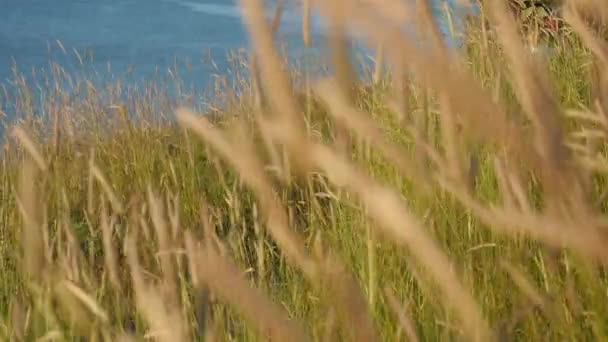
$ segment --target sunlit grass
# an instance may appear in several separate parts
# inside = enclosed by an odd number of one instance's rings
[[[347,1],[310,3],[332,20],[356,23],[369,34],[371,47],[383,46],[382,59],[391,65],[391,73],[369,72],[372,83],[353,80],[338,38],[329,45],[342,69],[322,79],[309,78],[304,68],[286,71],[272,40],[272,25],[263,21],[257,1],[243,1],[256,57],[232,57],[233,78],[215,83],[207,108],[194,106],[191,95],[178,86],[178,95],[167,93],[165,84],[151,83],[135,92],[125,84],[65,86],[65,74],[56,70],[41,106],[36,106],[34,86],[17,81],[19,90],[9,103],[21,119],[7,128],[0,175],[0,335],[3,339],[106,340],[287,340],[603,340],[608,339],[606,295],[606,142],[605,55],[599,35],[587,34],[574,12],[568,12],[571,25],[552,43],[552,54],[533,60],[517,38],[516,25],[497,8],[483,10],[498,26],[471,25],[461,61],[447,54],[432,29],[427,32],[431,49],[419,49],[391,29],[390,0],[376,19],[366,15],[371,10]],[[433,27],[423,5],[417,17],[422,28]]]

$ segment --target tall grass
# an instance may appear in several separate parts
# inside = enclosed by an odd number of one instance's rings
[[[61,85],[61,71],[48,84],[41,107],[32,100],[32,91],[23,80],[10,103],[21,119],[7,130],[0,171],[0,336],[5,340],[142,340],[177,341],[200,340],[561,340],[608,340],[606,211],[607,65],[606,41],[600,30],[607,17],[601,1],[564,1],[565,25],[558,34],[535,36],[552,49],[550,55],[531,54],[525,35],[540,31],[523,30],[501,1],[483,1],[480,16],[470,20],[462,51],[447,48],[426,1],[418,1],[412,14],[399,1],[304,1],[304,22],[314,8],[329,20],[328,51],[335,73],[316,79],[306,73],[287,69],[273,39],[282,7],[271,22],[266,21],[260,0],[241,0],[254,52],[239,65],[250,67],[251,76],[217,84],[215,100],[223,106],[199,116],[186,93],[174,98],[155,83],[135,93],[120,83],[100,89],[86,82],[70,94]],[[377,64],[369,82],[361,82],[346,53],[345,32],[354,24],[390,71]],[[412,20],[426,44],[420,45],[398,27],[405,19]],[[312,43],[305,23],[302,37],[308,47]]]

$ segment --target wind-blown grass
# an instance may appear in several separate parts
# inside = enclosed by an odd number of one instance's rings
[[[286,68],[273,42],[274,25],[266,21],[260,1],[241,0],[254,51],[246,64],[252,75],[216,89],[221,109],[199,116],[184,93],[176,100],[153,84],[139,93],[128,93],[120,83],[101,90],[89,85],[76,97],[56,85],[42,104],[46,117],[37,117],[26,84],[12,101],[22,120],[8,130],[0,171],[0,337],[15,340],[138,340],[146,337],[161,341],[228,340],[600,340],[608,339],[606,295],[606,148],[606,42],[597,30],[604,19],[600,1],[565,1],[565,26],[558,36],[541,38],[553,48],[549,56],[532,55],[515,22],[500,2],[485,1],[481,16],[471,20],[462,55],[445,47],[426,1],[418,1],[413,19],[428,43],[421,47],[398,30],[398,2],[384,1],[380,9],[352,1],[305,1],[304,11],[315,8],[331,22],[328,46],[335,72],[319,79]],[[376,67],[371,84],[359,82],[345,54],[344,28],[355,23],[390,68],[388,76]]]

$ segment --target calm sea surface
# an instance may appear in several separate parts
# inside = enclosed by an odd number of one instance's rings
[[[180,73],[180,77],[192,86],[201,87],[208,85],[213,73],[222,73],[227,69],[226,56],[228,52],[247,46],[247,36],[243,26],[239,7],[231,0],[40,0],[0,0],[0,84],[10,86],[14,65],[29,80],[42,74],[50,69],[50,62],[56,62],[69,72],[96,81],[121,80],[127,83],[156,78],[160,74],[167,74],[167,70],[175,65],[190,65],[189,71]],[[304,50],[301,45],[301,20],[298,11],[288,6],[282,18],[281,33],[288,43],[289,56],[297,58],[303,56]],[[312,18],[313,37],[318,39],[322,29],[322,22],[316,17]],[[269,16],[273,7],[269,4]],[[81,66],[79,59],[85,60]]]

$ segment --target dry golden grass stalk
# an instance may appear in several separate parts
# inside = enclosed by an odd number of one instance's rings
[[[461,151],[462,147],[462,140],[457,132],[458,128],[456,122],[456,114],[452,109],[451,103],[448,97],[444,92],[439,95],[439,100],[442,117],[440,121],[443,150],[444,148],[445,159],[444,168],[440,171],[449,175],[450,178],[454,179],[464,187],[468,183],[466,178],[463,159]]]
[[[598,117],[603,121],[600,122],[606,130],[606,120],[608,113],[608,76],[606,76],[608,68],[608,44],[605,39],[598,37],[594,29],[583,18],[584,8],[581,9],[580,2],[570,1],[564,8],[564,18],[581,38],[585,44],[593,53],[597,59],[596,68],[592,75],[592,82],[594,93],[594,98],[598,113],[599,112],[604,114]],[[608,28],[608,11],[607,9],[604,25]]]
[[[310,31],[310,0],[303,0],[303,22],[302,33],[304,45],[307,48],[311,46]]]
[[[108,198],[112,206],[113,212],[120,214],[124,212],[124,207],[122,203],[118,198],[112,188],[110,184],[105,177],[102,172],[95,163],[91,163],[90,167],[90,171],[92,175],[99,183],[105,194]]]
[[[551,299],[544,295],[538,290],[530,279],[522,272],[508,262],[503,260],[500,265],[509,275],[516,286],[523,293],[526,298],[525,303],[527,303],[527,312],[535,309],[539,310],[551,321],[557,321],[559,320],[557,312],[559,309]]]
[[[130,230],[125,242],[125,252],[131,275],[133,287],[135,293],[137,310],[142,314],[150,326],[150,331],[147,336],[159,341],[175,341],[184,342],[189,340],[184,320],[180,313],[181,310],[163,296],[162,292],[157,290],[153,285],[146,283],[139,260],[136,241],[136,231]]]
[[[167,224],[165,213],[165,208],[162,202],[149,186],[148,188],[148,203],[150,214],[157,238],[159,248],[157,253],[160,260],[163,284],[163,289],[164,297],[168,299],[171,305],[178,306],[179,302],[178,298],[177,279],[176,268],[174,254],[174,242],[171,236],[169,228]]]
[[[291,152],[300,158],[305,156],[299,153],[303,149],[321,169],[330,174],[332,181],[345,183],[369,208],[371,216],[380,222],[386,233],[401,244],[410,247],[420,263],[428,267],[453,308],[458,312],[469,337],[476,341],[490,336],[487,324],[481,315],[476,303],[466,291],[454,273],[447,258],[424,233],[413,218],[409,216],[394,193],[376,184],[361,173],[356,171],[345,161],[336,156],[333,152],[323,146],[310,144],[303,138],[303,134],[297,131],[297,125],[287,123],[283,120],[299,120],[295,115],[285,115],[281,121],[271,122],[272,130],[268,131],[289,147]],[[242,1],[248,5],[245,9],[254,41],[270,42],[260,10],[256,1]],[[344,18],[348,16],[351,6],[343,6],[344,3],[333,2],[325,7],[330,19],[336,21],[334,28],[338,33],[345,27]],[[287,91],[279,88],[286,83],[266,83],[271,100],[277,104],[273,109],[293,113],[293,107],[289,107],[289,102],[280,100],[281,94]],[[279,80],[281,71],[278,64],[266,68]],[[263,49],[267,53],[274,50],[273,44],[257,44],[258,49]],[[345,58],[338,58],[335,63],[341,64]]]
[[[369,211],[369,215],[380,224],[381,232],[398,244],[408,248],[418,261],[422,265],[430,272],[452,308],[458,313],[467,335],[474,340],[487,340],[490,336],[488,325],[482,316],[475,301],[460,282],[447,257],[436,244],[424,231],[415,218],[410,215],[409,211],[402,203],[398,195],[393,191],[378,184],[325,146],[309,144],[308,147],[312,158],[319,167],[326,172],[333,182],[345,184],[365,205]]]
[[[570,6],[576,8],[580,13],[585,18],[588,23],[593,25],[597,28],[604,29],[608,28],[608,8],[602,1],[594,0],[565,0],[563,6],[566,7]]]
[[[273,141],[272,137],[262,134],[261,136],[264,147],[269,156],[270,162],[269,168],[271,168],[277,173],[277,177],[284,182],[289,182],[290,175],[288,168],[283,166],[288,166],[287,161],[282,160],[280,151],[281,147]],[[261,118],[259,115],[255,117],[256,123],[259,127],[263,124],[260,122]]]
[[[438,26],[435,16],[431,7],[431,1],[425,0],[416,0],[416,14],[418,31],[423,34],[421,36],[424,41],[430,40],[432,48],[440,55],[447,57],[451,54],[448,50],[443,37]]]
[[[531,303],[533,305],[540,307],[544,306],[546,301],[543,297],[531,282],[527,278],[522,272],[518,270],[512,265],[507,262],[502,262],[501,266],[509,275],[515,284],[524,294]]]
[[[64,280],[61,285],[72,295],[82,303],[94,317],[102,323],[108,323],[109,319],[107,314],[103,308],[88,294],[83,290],[72,282],[67,280]]]
[[[594,54],[599,60],[601,64],[601,68],[605,71],[608,66],[608,43],[595,35],[594,33],[584,21],[578,8],[574,1],[569,1],[568,5],[564,6],[563,15],[564,18],[568,23],[582,39],[586,45]]]
[[[401,125],[405,127],[407,122],[406,120],[411,116],[410,110],[411,110],[409,103],[410,89],[409,91],[410,82],[408,73],[406,72],[405,63],[398,59],[386,62],[392,65],[391,77],[392,76],[391,82],[392,90],[391,97],[387,102],[388,108],[393,111]],[[419,114],[416,118],[416,124],[419,124],[423,119]],[[414,125],[419,129],[420,125]],[[386,52],[382,53],[386,56]],[[389,56],[390,58],[394,58],[393,56]]]
[[[52,342],[64,339],[65,337],[60,331],[56,330],[52,330],[47,332],[47,333],[36,340],[38,342],[48,342],[46,341]]]
[[[277,4],[271,25],[271,31],[274,35],[277,32],[280,26],[280,22],[284,7],[284,0],[279,0]]]
[[[197,268],[198,268],[198,262],[193,258],[188,258],[188,268],[193,289],[194,289],[194,312],[196,323],[195,332],[200,336],[206,334],[211,328],[208,323],[212,318],[213,313],[212,310],[211,294],[208,286],[202,283],[199,279]],[[192,236],[190,232],[185,232],[184,237],[186,252],[194,249]],[[208,245],[214,243],[215,233],[213,237],[206,235],[204,239]],[[205,221],[203,221],[203,225],[205,226]],[[206,214],[201,213],[201,216]]]
[[[325,6],[320,7],[322,13],[326,18],[329,24],[328,33],[328,45],[331,55],[331,60],[335,70],[334,72],[339,86],[344,93],[351,99],[352,91],[356,81],[356,73],[353,69],[349,56],[348,31],[348,23],[342,12],[343,2],[338,0],[325,2]]]
[[[253,108],[257,109],[261,109],[264,104],[264,97],[263,86],[262,88],[260,77],[258,65],[255,54],[251,53],[249,57],[250,70],[251,78],[251,88],[252,94]]]
[[[92,172],[93,168],[95,164],[95,153],[94,149],[90,149],[90,155],[88,163],[89,170],[87,180],[87,214],[92,216],[94,212],[94,185],[95,177]]]
[[[404,331],[406,335],[408,341],[413,342],[418,342],[419,340],[415,328],[414,322],[413,322],[404,305],[400,304],[395,294],[390,288],[386,287],[384,290],[389,306],[397,317],[399,321],[401,327]]]
[[[193,131],[208,143],[225,158],[239,173],[243,179],[254,191],[258,198],[262,210],[268,221],[267,226],[272,236],[293,263],[302,269],[304,273],[313,279],[318,278],[318,271],[316,263],[309,257],[304,247],[304,240],[289,228],[287,216],[280,208],[280,204],[264,171],[263,166],[251,151],[245,151],[243,146],[239,149],[225,139],[223,135],[204,118],[196,116],[193,112],[183,108],[177,110],[177,116],[182,126]]]
[[[180,215],[179,211],[180,203],[179,195],[169,193],[166,198],[167,216],[169,222],[171,237],[170,237],[174,245],[173,247],[176,248],[175,243],[179,239],[181,231],[181,226]]]
[[[587,258],[603,264],[608,263],[608,254],[605,249],[606,241],[601,231],[592,229],[581,231],[581,227],[598,227],[603,225],[601,217],[592,216],[583,221],[573,221],[559,218],[546,214],[538,214],[493,206],[484,204],[476,200],[469,194],[444,179],[438,179],[440,185],[474,213],[480,220],[497,232],[512,235],[521,233],[550,246],[560,248],[569,247]]]
[[[45,255],[45,251],[48,247],[43,239],[41,223],[41,209],[37,195],[36,184],[36,180],[38,176],[38,169],[30,159],[26,158],[21,171],[19,188],[16,197],[17,204],[22,217],[23,223],[21,230],[22,263],[25,274],[33,280],[41,280],[47,270],[47,261]]]
[[[561,112],[543,65],[538,59],[531,58],[524,47],[517,32],[516,25],[505,4],[501,1],[491,1],[490,13],[496,24],[497,36],[512,67],[511,73],[514,79],[515,87],[520,100],[535,128],[536,140],[536,150],[542,163],[541,170],[545,187],[546,198],[550,210],[556,210],[565,209],[560,207],[566,203],[584,213],[588,214],[587,200],[578,175],[571,165],[571,156],[564,144],[564,138],[560,122]],[[559,190],[566,186],[571,189],[566,196]]]
[[[53,297],[58,304],[56,311],[59,319],[70,326],[72,330],[72,334],[75,334],[81,337],[89,337],[95,333],[95,321],[107,321],[107,316],[92,299],[88,298],[88,295],[67,280],[58,280],[53,287]]]
[[[23,129],[19,127],[15,127],[12,131],[12,136],[17,139],[19,143],[23,146],[26,151],[39,168],[43,172],[47,170],[47,164],[44,158],[34,143],[29,136]]]
[[[412,18],[411,4],[405,1],[397,0],[365,0],[361,2],[376,9],[382,17],[390,22],[395,25],[401,25]]]
[[[58,242],[56,245],[56,253],[60,255],[64,263],[64,270],[68,278],[69,279],[76,282],[80,282],[82,278],[82,273],[87,271],[85,267],[82,267],[84,260],[79,242],[73,230],[69,214],[70,212],[70,207],[66,191],[62,189],[62,197],[64,208],[64,213],[62,219],[61,231],[64,234],[67,241],[65,248],[62,244],[62,238],[57,238]]]
[[[356,83],[356,74],[349,57],[348,22],[341,11],[342,7],[341,1],[331,1],[325,2],[325,6],[320,7],[321,10],[328,19],[329,29],[327,33],[329,50],[337,84],[343,93],[350,101],[354,99],[354,87]],[[335,127],[335,141],[337,150],[344,155],[349,155],[352,143],[348,131],[341,126]]]
[[[329,174],[333,182],[345,184],[368,206],[371,216],[378,221],[385,230],[383,232],[399,244],[409,246],[420,263],[426,266],[436,279],[438,284],[455,310],[459,313],[467,332],[472,339],[476,340],[490,337],[487,325],[481,316],[474,301],[461,284],[451,267],[447,258],[429,237],[428,238],[412,217],[407,214],[407,209],[402,206],[394,193],[387,189],[378,185],[350,166],[348,162],[341,159],[327,148],[321,145],[314,145],[304,142],[299,143],[305,146],[313,160],[320,168]],[[268,128],[268,132],[281,139],[287,134],[281,127],[273,125],[272,129]]]
[[[508,171],[506,166],[504,162],[500,159],[496,157],[494,160],[494,171],[495,171],[498,184],[499,192],[500,193],[503,207],[510,209],[514,209],[522,211],[526,211],[530,209],[524,195],[524,202],[518,201],[520,199],[515,195],[515,191],[508,175]]]
[[[386,46],[387,59],[391,61],[397,69],[403,69],[403,64],[416,80],[420,81],[422,86],[434,88],[448,98],[451,111],[459,114],[458,118],[460,126],[463,130],[461,134],[471,140],[490,143],[512,153],[511,155],[523,160],[527,160],[531,158],[520,125],[508,118],[504,107],[499,103],[494,103],[490,94],[479,96],[487,93],[469,72],[464,69],[454,55],[441,53],[441,43],[437,43],[440,48],[430,49],[421,48],[414,38],[409,37],[398,29],[369,15],[372,9],[364,8],[351,1],[348,5],[342,7],[342,14],[353,22],[357,24],[357,28],[365,33],[363,37],[368,43],[368,47],[373,48],[381,41],[392,42]],[[417,23],[424,28],[424,21]],[[431,28],[425,31],[435,32]]]
[[[343,270],[339,263],[334,257],[327,255],[326,265],[335,265],[331,268],[320,266],[315,259],[310,256],[305,248],[304,239],[290,229],[288,215],[282,207],[266,175],[262,164],[249,147],[252,142],[247,142],[236,145],[228,141],[204,118],[198,118],[191,112],[185,109],[179,109],[177,113],[178,119],[183,126],[191,129],[212,146],[236,169],[244,180],[254,191],[259,201],[261,210],[267,220],[267,227],[271,235],[291,262],[301,269],[314,285],[321,281],[328,286],[343,313],[349,316],[352,327],[350,331],[353,335],[369,340],[376,340],[376,333],[369,315],[369,310],[362,300],[363,296],[357,285]],[[265,124],[260,116],[262,131]]]
[[[14,341],[23,341],[27,333],[28,325],[27,319],[28,319],[29,312],[26,312],[31,309],[26,309],[22,299],[18,296],[14,296],[10,301],[9,308],[10,316],[9,321],[11,326],[7,326],[8,330],[7,336],[9,340]]]
[[[413,160],[407,157],[408,152],[389,142],[379,126],[374,122],[372,118],[364,113],[360,112],[350,104],[345,96],[340,92],[340,90],[332,80],[325,80],[317,83],[315,87],[315,94],[329,106],[329,112],[333,117],[337,119],[338,123],[344,125],[350,130],[356,133],[362,138],[368,140],[371,145],[377,148],[384,157],[397,165],[400,171],[408,178],[419,182],[426,180],[422,175],[423,171],[416,168]]]
[[[260,110],[265,104],[263,87],[262,86],[262,81],[260,78],[260,73],[258,64],[257,57],[254,53],[249,53],[249,70],[251,77],[251,88],[253,104],[253,108]],[[284,7],[284,1],[280,0],[277,5],[271,25],[270,30],[271,34],[274,35],[278,32],[280,26],[280,22]]]
[[[117,342],[136,342],[137,340],[132,336],[125,334],[121,334],[117,336],[116,335],[115,340]]]
[[[521,133],[521,128],[508,120],[502,106],[497,106],[482,96],[483,92],[471,76],[449,61],[446,56],[425,52],[417,48],[405,37],[399,33],[391,32],[390,28],[381,23],[370,20],[364,11],[363,12],[355,5],[344,7],[344,13],[356,21],[372,38],[371,43],[388,37],[393,44],[387,53],[397,56],[408,55],[407,59],[413,73],[426,84],[432,85],[450,95],[452,108],[458,108],[455,112],[464,113],[470,116],[463,126],[470,135],[482,137],[487,141],[493,142],[498,146],[506,147],[506,151],[510,158],[529,160],[534,160],[525,147],[525,135]],[[588,222],[583,225],[585,230],[595,230],[598,224],[591,224],[585,219],[588,209],[585,200],[568,199],[565,204],[573,209],[569,214],[576,213],[575,218],[582,221],[573,225]],[[561,178],[573,180],[573,183],[561,183],[578,186],[575,198],[584,198],[584,192],[578,184],[577,174],[571,170],[566,172],[554,171],[566,175]],[[604,253],[599,248],[602,242],[595,242],[591,253],[597,258],[603,258]],[[553,243],[557,243],[551,232],[546,231],[542,235],[550,239]],[[495,120],[482,119],[481,113],[494,116],[499,113]],[[598,236],[597,232],[591,232],[589,236],[582,239],[591,241]],[[527,59],[521,62],[520,54],[514,53],[516,59],[522,63],[528,63]],[[584,245],[579,237],[574,245],[581,247]],[[547,89],[543,94],[553,101]],[[536,103],[538,110],[548,110],[542,106]],[[529,74],[523,82],[531,82]],[[550,179],[555,179],[557,175],[550,175]],[[439,172],[439,178],[445,177]],[[556,239],[563,243],[563,238]],[[444,178],[440,183],[445,185]],[[583,252],[589,255],[589,250]],[[556,139],[561,144],[562,140]],[[450,191],[454,190],[455,184]],[[558,125],[556,118],[554,122]],[[543,169],[548,166],[544,164]]]
[[[118,265],[113,241],[114,225],[114,216],[108,218],[107,208],[106,208],[105,201],[102,203],[100,215],[100,222],[102,233],[102,238],[104,250],[104,259],[110,282],[116,290],[120,291],[121,287],[118,274]]]
[[[346,161],[342,160],[327,148],[306,143],[301,133],[293,130],[296,126],[282,122],[272,122],[272,134],[290,147],[294,146],[293,141],[299,149],[291,149],[293,154],[304,148],[319,167],[333,176],[332,180],[336,182],[343,182],[364,201],[369,208],[372,216],[379,221],[386,230],[384,232],[402,244],[411,247],[419,262],[427,266],[434,276],[451,305],[459,314],[465,326],[467,334],[475,340],[490,336],[486,322],[481,316],[475,302],[462,286],[457,277],[453,272],[447,258],[423,232],[418,226],[414,219],[409,216],[393,193],[377,185],[360,173],[355,172]],[[256,29],[261,41],[267,41],[265,31],[255,26],[265,26],[264,20],[254,20],[259,14],[259,10],[256,6],[255,1],[245,1],[249,4],[250,30],[254,32],[253,36],[255,41]],[[277,105],[273,110],[293,111],[293,107],[288,107],[290,103],[280,100],[281,94],[280,84],[267,83],[268,94],[272,94],[271,98]],[[348,12],[347,8],[332,4],[328,11],[332,15],[339,16],[339,10]],[[281,71],[277,66],[267,68],[278,75]],[[273,51],[272,44],[264,45],[264,51]],[[294,115],[284,116],[284,119],[293,120]],[[409,228],[404,231],[402,224]],[[302,157],[302,153],[297,156]]]
[[[375,63],[375,67],[373,77],[373,83],[375,84],[379,84],[382,80],[383,76],[384,56],[384,42],[380,42],[377,47],[376,52]]]
[[[321,280],[324,284],[324,288],[328,291],[328,296],[335,304],[335,310],[342,322],[347,334],[355,341],[379,341],[379,336],[373,324],[366,299],[363,294],[356,280],[331,252],[328,248],[324,248],[321,242],[320,235],[317,233],[315,244],[315,254],[320,263],[323,274]],[[374,291],[370,287],[368,291]]]
[[[239,310],[251,323],[255,325],[261,337],[273,341],[307,341],[308,339],[302,328],[294,322],[285,318],[286,314],[259,291],[250,287],[248,281],[242,274],[235,265],[222,256],[211,246],[202,246],[197,248],[190,234],[186,234],[186,239],[185,243],[188,255],[195,267],[197,280],[208,285],[212,292],[224,301]]]
[[[304,122],[298,105],[291,91],[290,83],[288,75],[281,68],[282,62],[274,46],[272,34],[268,24],[265,19],[263,8],[258,0],[241,0],[240,3],[244,11],[244,19],[249,31],[250,36],[255,48],[258,64],[260,68],[260,77],[265,88],[273,92],[271,96],[267,94],[271,111],[282,123],[286,129],[298,135],[304,134]],[[293,140],[289,141],[290,149],[299,149],[295,142],[300,139],[295,135]],[[298,158],[293,162],[306,163],[305,158]],[[306,156],[305,151],[300,151],[299,156]]]

